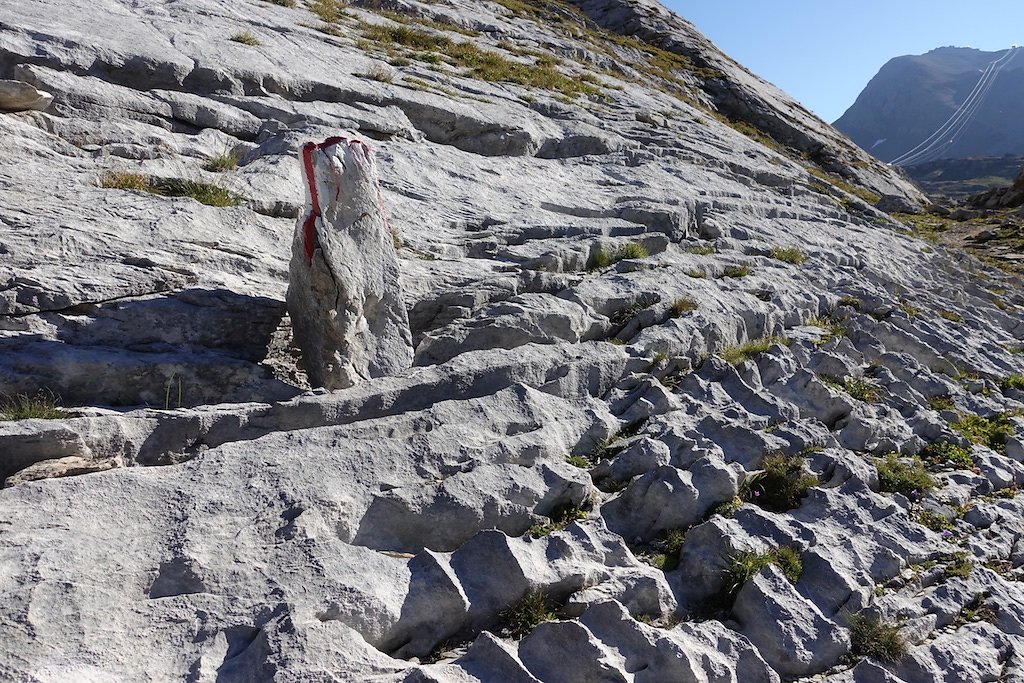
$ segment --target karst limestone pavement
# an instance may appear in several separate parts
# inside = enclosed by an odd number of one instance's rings
[[[1024,681],[1024,595],[1021,588],[1024,462],[1021,282],[968,256],[924,242],[871,204],[912,208],[924,199],[909,183],[717,50],[684,21],[650,0],[353,3],[202,0],[10,0],[0,10],[0,76],[53,95],[45,110],[0,114],[0,392],[58,391],[68,416],[0,422],[0,679],[20,681],[729,681],[929,682]],[[404,361],[337,391],[308,389],[285,301],[295,225],[305,210],[301,149],[339,135],[374,147],[393,243],[409,335],[394,347]],[[903,641],[866,638],[864,625],[898,626]]]

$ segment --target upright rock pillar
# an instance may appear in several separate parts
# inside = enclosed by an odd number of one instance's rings
[[[296,343],[302,352],[305,370],[312,386],[338,390],[369,378],[394,374],[411,366],[413,351],[407,313],[404,305],[394,242],[383,206],[372,149],[359,140],[336,137],[319,144],[308,142],[302,149],[302,164],[307,206],[297,223],[292,248],[287,303]]]

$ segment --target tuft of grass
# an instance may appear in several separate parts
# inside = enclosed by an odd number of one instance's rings
[[[783,546],[761,553],[750,551],[742,551],[733,556],[729,560],[725,570],[726,579],[724,588],[729,598],[733,598],[747,582],[765,567],[771,564],[778,566],[789,581],[795,584],[799,579],[802,572],[802,563],[799,552],[795,549],[787,546]]]
[[[474,43],[454,41],[443,34],[434,33],[404,25],[368,25],[363,28],[365,38],[390,49],[399,46],[429,53],[435,52],[443,56],[444,60],[455,66],[466,68],[468,76],[490,82],[505,82],[557,92],[568,97],[582,94],[589,95],[600,95],[600,90],[587,75],[571,77],[563,74],[557,69],[558,62],[548,55],[540,55],[531,63],[512,60],[497,52],[483,49]]]
[[[254,34],[247,30],[234,35],[230,39],[231,41],[243,44],[249,46],[257,46],[261,45],[261,42]]]
[[[266,1],[276,5],[291,8],[295,6],[295,0],[266,0]]]
[[[807,260],[807,256],[799,248],[793,247],[784,248],[778,247],[770,249],[769,254],[771,258],[795,265],[801,265]]]
[[[810,489],[819,484],[817,477],[804,471],[805,460],[802,456],[773,453],[765,456],[761,470],[746,479],[740,487],[739,498],[744,502],[749,502],[769,511],[783,512],[796,508],[807,495]]]
[[[728,265],[723,269],[722,276],[729,278],[740,278],[748,276],[753,272],[751,267],[746,265]]]
[[[883,459],[876,461],[876,468],[878,472],[880,491],[887,492],[900,493],[915,501],[927,492],[937,487],[937,483],[924,467],[920,460],[915,458],[908,463],[900,459],[896,453],[890,453]]]
[[[702,279],[707,277],[707,273],[703,270],[697,269],[691,269],[684,272],[689,277],[698,279]]]
[[[243,197],[221,186],[194,180],[169,178],[165,179],[153,179],[142,174],[130,172],[107,172],[100,177],[100,186],[106,188],[141,191],[168,197],[189,197],[204,204],[217,207],[237,206]]]
[[[59,406],[59,399],[51,393],[44,391],[39,391],[35,395],[21,394],[10,396],[0,396],[0,421],[11,421],[29,419],[60,419],[68,416]]]
[[[1017,374],[1013,374],[1001,380],[999,384],[1001,389],[1004,391],[1013,389],[1014,390],[1024,390],[1024,375]]]
[[[639,243],[634,242],[621,246],[615,253],[615,260],[636,259],[642,259],[647,257],[651,254],[646,247]]]
[[[564,529],[574,521],[586,519],[588,515],[587,511],[584,507],[567,504],[560,506],[551,512],[548,523],[538,523],[531,526],[527,532],[532,538],[540,538]]]
[[[960,323],[964,320],[961,315],[955,312],[943,309],[938,311],[938,315],[943,318],[952,322],[956,323]]]
[[[669,312],[672,317],[680,317],[697,309],[699,306],[695,300],[687,298],[679,298],[672,302],[669,308]]]
[[[953,557],[952,561],[947,564],[944,570],[944,574],[948,577],[952,577],[967,578],[973,568],[973,563],[968,557],[966,553],[959,553]]]
[[[656,295],[645,294],[638,297],[613,314],[608,317],[613,326],[620,328],[626,325],[637,315],[642,311],[660,302],[660,297]]]
[[[566,457],[566,462],[569,464],[582,469],[589,469],[591,464],[587,458],[579,455],[572,455]]]
[[[899,662],[906,654],[908,646],[902,635],[900,626],[885,623],[878,616],[859,613],[848,616],[849,625],[851,630],[851,653],[858,658],[865,657],[872,658],[882,662],[891,663]]]
[[[365,73],[361,74],[363,77],[380,82],[391,83],[394,81],[395,75],[394,71],[386,66],[374,63],[370,66]]]
[[[226,152],[209,159],[203,166],[204,170],[212,172],[224,172],[233,170],[237,168],[238,158],[233,152]]]
[[[951,427],[975,444],[983,445],[999,453],[1005,453],[1006,444],[1013,433],[1013,425],[1007,413],[999,413],[990,418],[986,418],[972,414],[961,414],[958,419]]]
[[[839,301],[839,306],[848,306],[853,308],[858,311],[860,311],[863,305],[862,300],[856,297],[848,296],[842,296]]]
[[[109,171],[102,174],[99,179],[100,187],[113,189],[130,190],[148,192],[155,192],[151,181],[149,177],[141,173],[122,171]]]
[[[743,500],[738,496],[736,496],[731,500],[720,503],[711,509],[707,516],[709,518],[715,515],[720,515],[726,518],[732,518],[735,514],[743,505]]]
[[[686,252],[695,255],[709,255],[713,254],[717,251],[713,245],[697,245],[686,248]]]
[[[686,531],[682,529],[673,529],[662,532],[661,537],[652,544],[659,552],[649,555],[646,559],[649,564],[663,571],[672,571],[677,567],[679,554],[685,540]]]
[[[849,377],[844,379],[843,384],[843,388],[851,397],[866,403],[873,403],[877,401],[880,395],[880,387],[874,382],[865,378],[853,378]]]
[[[773,336],[752,340],[740,345],[728,347],[721,352],[721,357],[732,365],[739,365],[750,358],[761,354],[768,350],[771,346],[777,343],[786,344],[787,340],[785,338]]]
[[[971,470],[975,464],[970,449],[958,445],[951,442],[937,442],[924,447],[921,452],[921,456],[927,463],[938,466],[951,464],[960,469]]]
[[[542,590],[538,588],[529,587],[520,598],[501,612],[500,617],[503,627],[503,632],[514,638],[521,638],[545,621],[550,621],[556,618],[553,609],[553,605]]]
[[[600,247],[594,250],[590,257],[587,269],[591,271],[604,269],[613,264],[626,259],[640,259],[645,258],[650,255],[648,250],[641,243],[629,243],[610,251]]]
[[[834,338],[845,337],[847,334],[847,329],[841,323],[836,321],[829,317],[817,318],[809,320],[807,324],[824,330],[826,333],[815,342],[815,346],[823,346]]]
[[[223,187],[205,182],[185,179],[166,179],[159,181],[157,187],[157,193],[169,197],[189,197],[203,204],[216,207],[227,207],[239,205],[242,198],[235,193]]]
[[[943,395],[932,397],[928,399],[928,405],[930,409],[938,412],[946,410],[950,410],[954,408],[954,404],[951,396],[947,394],[948,395]]]
[[[916,515],[916,521],[920,524],[936,532],[940,532],[954,529],[954,524],[944,516],[927,510],[921,510]]]
[[[337,0],[314,0],[308,4],[309,10],[315,14],[323,21],[329,24],[337,22],[341,18],[344,9],[347,3]]]
[[[909,318],[913,318],[917,316],[920,312],[920,308],[909,303],[910,302],[902,301],[899,305],[899,309],[905,313]]]

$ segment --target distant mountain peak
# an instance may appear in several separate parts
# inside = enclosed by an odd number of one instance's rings
[[[899,165],[911,165],[947,158],[1024,154],[1024,120],[1018,116],[1024,103],[1024,57],[1017,46],[995,51],[985,51],[972,47],[942,46],[921,55],[908,55],[895,58],[886,63],[864,89],[855,102],[833,125],[881,160]]]

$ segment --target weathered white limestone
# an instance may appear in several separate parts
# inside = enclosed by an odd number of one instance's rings
[[[17,80],[8,80],[0,79],[0,111],[7,112],[34,111],[42,111],[47,109],[53,101],[53,97],[50,93],[38,90],[28,83]]]
[[[0,115],[0,393],[54,389],[72,409],[67,420],[0,422],[0,678],[16,680],[451,681],[679,680],[768,683],[809,673],[817,681],[1018,680],[1024,678],[1020,535],[1024,423],[1011,418],[1005,453],[973,444],[974,469],[930,464],[940,486],[916,500],[881,490],[876,458],[892,450],[908,458],[934,442],[968,443],[952,426],[963,413],[991,416],[1024,408],[1020,393],[998,381],[1024,371],[1021,283],[968,258],[922,243],[856,197],[823,186],[802,158],[790,158],[720,123],[708,110],[746,118],[855,184],[914,202],[917,192],[777,91],[731,62],[687,24],[648,0],[579,0],[592,22],[681,52],[716,79],[681,67],[670,84],[654,76],[643,52],[614,41],[488,2],[400,3],[410,14],[483,32],[443,34],[528,64],[540,45],[560,55],[555,69],[580,83],[589,72],[600,95],[577,96],[474,78],[468,70],[418,61],[390,67],[391,83],[366,77],[387,55],[363,50],[363,25],[346,18],[327,28],[306,8],[258,2],[239,10],[213,0],[174,3],[17,0],[5,4],[0,36],[0,73],[55,96],[47,111]],[[309,391],[291,341],[303,323],[286,315],[290,249],[305,267],[302,146],[342,134],[372,143],[397,250],[382,221],[375,188],[356,146],[321,153],[319,275],[360,266],[388,298],[384,335],[359,337],[366,287],[345,289],[353,308],[338,307],[337,279],[325,280],[327,309],[352,315],[334,362],[344,389]],[[900,661],[829,668],[848,650],[846,614],[869,609],[904,625],[910,653]],[[772,452],[795,456],[818,484],[790,510],[767,511],[746,487]],[[243,197],[234,208],[104,186],[111,171],[213,183]],[[744,586],[729,586],[730,565],[740,552],[770,553],[784,545],[798,553],[803,572],[792,585],[772,564]],[[507,611],[530,589],[541,591],[554,618],[517,640],[507,628]],[[367,25],[393,21],[354,2],[346,12]],[[807,258],[801,265],[772,258],[773,249],[798,246]],[[852,395],[847,378],[878,388],[873,402]],[[947,575],[957,552],[972,562],[964,577]],[[238,167],[218,173],[205,167],[227,152]],[[948,534],[927,528],[925,511],[949,522]],[[254,33],[260,46],[227,40],[242,31]],[[744,357],[730,347],[769,337]],[[570,7],[549,6],[571,24],[580,20]]]
[[[302,350],[304,368],[312,386],[336,390],[375,377],[395,374],[412,364],[412,341],[403,296],[394,237],[387,221],[372,149],[357,139],[335,138],[319,144],[307,142],[302,151],[303,176],[306,184],[307,208],[297,222],[293,241],[287,302],[296,345]]]

